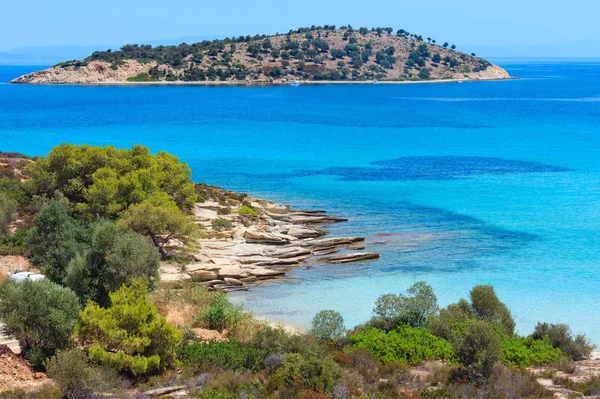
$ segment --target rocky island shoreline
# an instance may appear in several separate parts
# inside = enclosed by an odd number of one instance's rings
[[[332,216],[321,210],[297,210],[285,205],[207,186],[206,191],[212,198],[195,204],[192,211],[203,232],[196,249],[187,255],[190,263],[163,262],[160,269],[161,283],[168,285],[177,284],[187,281],[193,281],[215,290],[227,292],[245,290],[265,280],[284,278],[287,272],[309,263],[340,264],[370,260],[380,258],[378,253],[365,251],[365,238],[360,236],[328,237],[325,227],[330,224],[343,222],[347,219]],[[179,248],[175,246],[169,249],[176,253]]]
[[[62,62],[50,68],[21,76],[9,82],[19,84],[77,84],[94,85],[113,84],[277,85],[288,84],[292,81],[311,84],[351,83],[362,84],[374,82],[389,83],[416,83],[497,80],[512,79],[507,71],[472,53],[466,54],[447,42],[439,45],[434,39],[400,29],[395,32],[390,28],[355,29],[351,26],[336,27],[331,25],[300,28],[284,34],[245,36],[174,46],[157,46],[129,44],[118,50],[97,51],[84,59]]]

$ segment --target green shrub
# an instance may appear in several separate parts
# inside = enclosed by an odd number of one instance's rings
[[[143,72],[145,73],[140,73],[136,76],[127,78],[128,83],[129,82],[156,82],[157,80],[155,77],[151,76],[147,73]]]
[[[450,341],[454,337],[456,329],[460,326],[464,326],[467,322],[475,317],[467,301],[462,299],[456,304],[451,304],[441,310],[436,314],[430,316],[426,327],[435,335]]]
[[[29,229],[21,228],[13,234],[8,234],[3,237],[0,237],[0,256],[11,255],[18,255],[25,256],[29,254],[25,245],[26,240],[29,233]]]
[[[503,364],[510,366],[528,367],[534,365],[549,365],[561,359],[563,355],[561,350],[553,347],[551,343],[545,340],[536,340],[531,337],[523,338],[504,337],[502,341],[502,352],[500,358]]]
[[[0,192],[0,237],[4,236],[7,232],[10,224],[14,219],[14,215],[17,209],[17,202],[7,194],[3,192]]]
[[[254,217],[258,216],[258,212],[254,209],[251,207],[246,205],[242,205],[237,211],[237,212],[239,215],[250,216]]]
[[[565,377],[556,377],[552,382],[557,385],[562,385],[566,388],[570,390],[578,392],[588,397],[595,397],[600,395],[600,376],[593,376],[587,380],[579,381],[573,381],[572,379]]]
[[[213,341],[209,342],[189,344],[184,344],[178,348],[177,353],[183,365],[198,368],[208,368],[220,370],[239,370],[258,371],[261,367],[262,363],[266,357],[266,351],[257,349],[249,345],[231,339],[230,341],[218,342]]]
[[[90,359],[95,363],[107,366],[121,372],[136,376],[157,373],[172,365],[175,358],[176,348],[181,339],[181,333],[163,318],[157,315],[157,310],[148,299],[147,286],[145,282],[137,280],[129,286],[124,286],[117,291],[110,294],[111,308],[102,308],[97,304],[90,301],[80,315],[79,322],[76,328],[75,335],[88,350]]]
[[[81,248],[81,239],[83,232],[81,226],[69,215],[69,211],[63,202],[55,199],[42,205],[34,220],[34,226],[30,231],[25,244],[31,256],[32,263],[39,266],[42,272],[55,282],[62,283],[66,273],[67,266]]]
[[[317,343],[314,337],[307,335],[295,334],[291,333],[282,327],[273,327],[265,325],[254,334],[251,342],[254,347],[265,350],[270,354],[297,353],[306,358],[319,357],[323,355],[321,347]]]
[[[538,323],[532,336],[535,339],[545,339],[549,341],[554,348],[559,348],[568,356],[575,360],[582,360],[589,357],[594,346],[590,344],[585,335],[578,335],[574,337],[569,327],[565,324],[556,324]]]
[[[341,373],[338,366],[332,359],[328,358],[323,360],[314,358],[306,359],[301,355],[296,353],[291,353],[286,355],[282,366],[271,379],[270,383],[276,389],[284,393],[283,397],[298,397],[298,393],[302,390],[312,390],[324,394],[330,394],[333,390],[340,378]]]
[[[58,351],[56,355],[46,361],[46,366],[47,374],[54,382],[60,386],[67,398],[93,397],[98,392],[105,392],[125,385],[116,374],[111,374],[109,370],[103,370],[90,364],[88,359],[85,353],[78,349],[73,348],[65,350]]]
[[[494,289],[491,285],[480,285],[473,288],[470,293],[471,301],[471,306],[478,319],[492,323],[501,326],[504,333],[509,335],[514,333],[515,323],[506,305],[501,302],[496,295]]]
[[[241,309],[231,304],[224,293],[219,292],[215,292],[210,298],[208,306],[199,316],[199,320],[207,323],[209,328],[212,329],[222,330],[227,328],[233,326],[243,318],[243,313]]]
[[[134,232],[120,229],[111,221],[105,220],[94,223],[90,228],[90,248],[85,252],[77,256],[69,263],[65,279],[65,283],[78,294],[84,304],[90,299],[105,307],[110,304],[108,293],[118,290],[122,285],[130,284],[135,279],[144,278],[152,290],[159,278],[158,272],[159,266],[159,255],[155,246],[146,238]]]
[[[232,222],[226,219],[222,218],[216,218],[211,221],[212,228],[215,230],[221,230],[230,229],[232,226]]]
[[[433,335],[426,329],[407,326],[400,326],[395,330],[388,332],[375,328],[367,329],[349,337],[350,343],[355,347],[368,350],[377,360],[383,363],[394,362],[402,362],[417,365],[423,361],[436,359],[443,360],[453,360],[455,357],[451,344],[447,341]]]
[[[11,279],[7,278],[0,285],[0,318],[4,324],[5,331],[16,338],[19,342],[23,354],[36,368],[41,368],[45,360],[58,350],[70,347],[72,343],[71,339],[79,311],[79,303],[75,293],[46,279],[35,281],[27,280],[18,283]]]
[[[479,384],[484,384],[490,376],[492,372],[494,364],[499,358],[502,350],[501,345],[501,339],[491,323],[483,321],[473,320],[466,327],[463,334],[454,341],[454,350],[461,364],[466,368],[470,381]]]
[[[0,192],[3,193],[16,202],[19,206],[25,206],[29,202],[30,198],[23,185],[17,181],[13,178],[8,178],[0,178]]]
[[[437,299],[431,287],[422,281],[415,283],[407,289],[407,295],[401,294],[397,295],[393,294],[386,294],[379,297],[376,302],[373,311],[375,317],[372,319],[371,324],[387,331],[391,330],[400,324],[408,324],[414,327],[422,327],[430,315],[432,315],[438,310]]]
[[[311,334],[321,341],[336,339],[341,337],[345,331],[344,322],[343,318],[340,313],[332,310],[322,310],[316,314],[312,320],[312,328],[310,332]]]

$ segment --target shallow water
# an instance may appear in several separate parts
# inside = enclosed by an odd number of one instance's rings
[[[530,333],[537,321],[565,322],[600,344],[600,294],[597,287],[600,279],[600,63],[558,62],[547,63],[504,61],[502,65],[521,80],[455,84],[268,87],[105,87],[0,85],[0,150],[42,154],[61,142],[108,144],[125,147],[138,143],[177,154],[191,165],[196,180],[307,208],[326,209],[351,221],[329,227],[334,235],[366,235],[369,250],[381,252],[381,260],[349,265],[320,265],[290,273],[289,283],[277,283],[232,296],[234,300],[261,315],[306,326],[315,312],[326,307],[342,312],[348,326],[368,320],[375,297],[385,292],[400,292],[418,279],[433,285],[442,305],[467,295],[472,285],[491,283],[513,312],[520,333]],[[37,67],[0,67],[1,82]]]

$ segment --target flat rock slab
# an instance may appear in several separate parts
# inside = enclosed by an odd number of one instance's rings
[[[290,241],[288,238],[278,235],[272,233],[253,231],[247,230],[243,236],[247,243],[257,243],[270,244],[281,245],[289,243]]]
[[[259,268],[261,269],[257,269],[249,270],[249,273],[253,276],[257,277],[259,280],[262,279],[266,279],[285,275],[286,270],[278,270]]]
[[[330,247],[351,245],[365,240],[364,237],[332,237],[330,238],[325,238],[309,240],[302,241],[300,245],[307,247]]]
[[[300,239],[310,238],[314,238],[319,237],[325,235],[325,231],[314,228],[303,226],[299,226],[293,225],[288,229],[286,234]]]
[[[362,261],[366,260],[377,259],[380,257],[378,253],[366,252],[360,252],[356,253],[347,253],[343,254],[326,256],[319,258],[319,261],[326,263],[334,264],[338,264],[354,262]]]
[[[152,397],[156,397],[164,395],[173,393],[178,391],[182,391],[187,389],[187,386],[183,385],[181,386],[174,386],[155,389],[147,391],[144,392],[144,394]]]

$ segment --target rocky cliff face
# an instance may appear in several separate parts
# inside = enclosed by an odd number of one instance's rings
[[[74,66],[60,67],[55,67],[25,75],[11,81],[11,83],[28,84],[88,84],[111,83],[122,83],[127,82],[127,78],[132,77],[147,71],[157,63],[142,64],[135,60],[129,60],[115,69],[112,68],[110,63],[98,61],[89,63],[88,65],[79,67]]]

